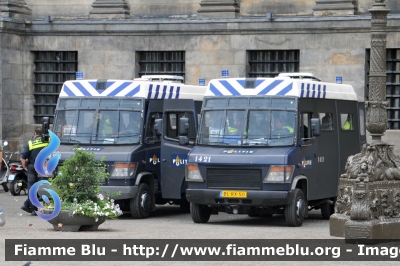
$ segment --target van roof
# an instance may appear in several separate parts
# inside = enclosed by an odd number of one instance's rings
[[[357,97],[352,86],[351,85],[331,83],[321,82],[310,79],[297,79],[279,76],[275,78],[238,78],[216,79],[211,80],[208,85],[207,88],[206,96],[230,96],[253,95],[266,95],[295,96],[301,98],[335,99],[357,101]]]
[[[80,97],[85,96],[89,97],[93,96],[100,97],[108,97],[112,96],[119,97],[137,97],[149,99],[185,99],[202,100],[205,94],[206,86],[200,86],[188,85],[177,83],[170,83],[168,84],[160,82],[148,82],[128,80],[70,80],[64,82],[60,93],[60,97]],[[102,83],[106,89],[97,91],[98,83]]]
[[[184,79],[183,76],[165,75],[144,75],[140,77],[142,78],[137,78],[133,80],[150,81],[155,81],[171,83],[184,83]]]

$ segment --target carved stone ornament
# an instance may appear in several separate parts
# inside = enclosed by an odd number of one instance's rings
[[[387,127],[386,76],[386,31],[387,15],[390,10],[386,8],[384,0],[375,0],[373,7],[370,11],[372,15],[371,22],[371,59],[369,81],[369,100],[366,104],[366,127],[372,137],[372,142],[364,145],[361,152],[348,158],[345,167],[345,173],[340,176],[339,181],[338,194],[335,206],[335,212],[330,218],[330,235],[354,239],[400,239],[400,156],[394,153],[393,146],[383,142],[381,138]]]

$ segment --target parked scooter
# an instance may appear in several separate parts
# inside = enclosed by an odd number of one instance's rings
[[[5,171],[2,181],[4,178],[4,182],[8,182],[8,187],[6,191],[10,190],[10,193],[14,196],[19,196],[22,190],[23,190],[26,196],[28,192],[28,182],[27,173],[20,162],[10,162],[12,156],[20,153],[18,152],[3,151],[4,156],[5,155],[6,159],[3,158],[3,162],[5,165],[7,170]],[[8,142],[6,140],[3,144],[3,147],[8,146]],[[2,182],[3,188],[4,186]]]
[[[25,195],[27,195],[28,191],[28,182],[27,173],[20,162],[14,162],[9,164],[10,169],[10,173],[8,177],[8,178],[10,193],[15,196],[21,195],[20,194],[23,189]],[[15,153],[18,154],[20,153]]]
[[[9,161],[11,156],[8,156],[11,154],[2,153],[2,159],[0,163],[0,184],[2,185],[5,192],[8,192],[9,190],[7,183],[8,182],[9,166],[8,168]],[[6,141],[4,141],[2,145],[4,146],[2,147],[8,146],[8,142]]]

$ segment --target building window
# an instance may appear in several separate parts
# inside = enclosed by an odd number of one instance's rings
[[[400,49],[386,49],[386,99],[388,103],[387,112],[388,123],[387,128],[393,130],[400,130]],[[370,60],[370,49],[367,49],[366,56],[366,92],[365,97],[368,101],[369,93],[369,82]]]
[[[60,91],[63,83],[67,80],[74,80],[76,73],[78,64],[77,57],[77,52],[73,51],[39,51],[34,53],[35,74],[34,91],[35,102],[34,107],[34,120],[36,124],[42,124],[42,118],[47,116],[50,117],[50,123],[52,123],[55,109]]]
[[[288,72],[299,72],[299,50],[258,50],[254,51],[248,51],[248,77],[276,77],[279,73]]]
[[[142,52],[138,52],[139,61],[139,77],[143,75],[175,75],[184,77],[185,71],[185,51],[152,51],[150,52],[144,51]]]

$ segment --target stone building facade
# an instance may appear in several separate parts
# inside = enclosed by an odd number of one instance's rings
[[[11,141],[13,148],[21,150],[25,141],[31,137],[35,124],[40,123],[41,116],[52,115],[57,95],[63,81],[75,76],[75,71],[83,71],[85,79],[132,79],[148,72],[184,75],[186,84],[198,84],[199,78],[205,78],[206,82],[213,78],[220,78],[222,69],[229,70],[230,76],[249,77],[275,74],[292,71],[311,72],[326,82],[335,82],[336,76],[342,76],[343,82],[355,87],[360,103],[368,97],[368,82],[371,17],[369,10],[375,1],[369,0],[287,0],[273,1],[239,0],[77,0],[62,1],[42,0],[6,0],[0,2],[0,139]],[[386,6],[392,10],[388,15],[387,38],[387,47],[390,52],[387,57],[388,73],[389,128],[383,140],[400,146],[400,6],[399,1],[386,1]],[[180,66],[169,68],[157,67],[157,63],[167,66],[171,62]],[[142,56],[151,51],[156,51],[156,58]],[[172,57],[167,60],[157,57],[164,53]],[[146,64],[153,64],[154,68],[148,69]],[[272,69],[267,66],[272,63],[276,64]],[[262,67],[255,67],[259,62]]]

